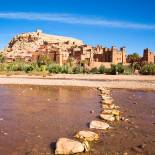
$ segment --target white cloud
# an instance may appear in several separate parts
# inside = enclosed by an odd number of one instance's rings
[[[4,19],[25,20],[33,20],[48,21],[59,22],[71,24],[91,25],[98,26],[106,27],[121,28],[138,29],[155,30],[155,24],[149,25],[151,24],[145,24],[135,23],[123,21],[116,21],[101,19],[90,17],[85,17],[69,14],[57,14],[39,13],[33,13],[15,12],[0,12],[0,19]]]

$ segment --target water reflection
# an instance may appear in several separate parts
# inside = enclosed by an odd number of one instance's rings
[[[20,85],[16,86],[0,86],[0,118],[3,118],[4,120],[0,122],[0,154],[5,155],[9,155],[13,154],[19,155],[23,155],[33,149],[43,153],[52,153],[49,146],[51,142],[55,142],[58,137],[72,137],[76,131],[87,127],[87,123],[96,117],[100,110],[99,99],[96,91],[93,90],[93,89],[73,87],[61,87],[31,86],[27,86]],[[89,113],[92,109],[96,112],[93,115]],[[3,133],[7,133],[6,135]]]

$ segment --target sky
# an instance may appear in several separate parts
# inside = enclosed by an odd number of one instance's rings
[[[118,48],[125,46],[128,54],[136,52],[142,55],[144,48],[149,48],[153,51],[155,51],[155,9],[154,11],[155,4],[155,0],[24,0],[26,1],[18,0],[7,0],[3,1],[0,1],[0,49],[6,46],[9,41],[16,35],[25,32],[32,32],[37,30],[35,29],[42,29],[45,33],[68,36],[77,38],[83,40],[87,44],[94,46],[98,44],[106,47],[117,46]]]

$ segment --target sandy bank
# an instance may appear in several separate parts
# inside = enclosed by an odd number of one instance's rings
[[[115,76],[111,75],[72,75],[58,74],[56,75],[48,76],[45,78],[38,76],[17,75],[6,77],[8,76],[0,76],[0,84],[20,84],[39,85],[46,85],[53,86],[51,85],[60,86],[77,86],[96,87],[102,87],[100,86],[111,88],[120,88],[131,89],[150,90],[155,90],[155,76],[137,76],[131,75],[133,76],[127,75],[128,76],[122,75]]]
[[[111,75],[95,74],[53,74],[49,76],[46,76],[46,79],[69,79],[86,80],[110,80],[108,81],[115,80],[125,80],[130,81],[128,80],[135,81],[155,81],[155,76],[137,75]],[[22,75],[14,75],[8,76],[4,75],[0,75],[0,78],[6,77],[13,78],[13,77],[20,78],[42,78],[44,77],[37,75],[39,76],[34,75],[22,74],[24,75],[20,74]]]

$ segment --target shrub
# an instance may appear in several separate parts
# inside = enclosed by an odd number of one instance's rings
[[[67,64],[64,64],[62,67],[62,73],[69,74],[73,73],[72,72],[72,68]]]
[[[107,74],[111,74],[111,68],[105,68],[105,73]]]
[[[32,63],[31,66],[33,67],[33,71],[39,72],[42,71],[42,67],[41,66],[39,67],[37,63]]]
[[[73,68],[77,63],[76,59],[70,56],[67,61],[67,64],[71,67]]]
[[[23,62],[15,62],[7,64],[7,71],[22,71],[23,64],[21,63]]]
[[[130,75],[133,74],[134,71],[132,67],[130,66],[124,66],[124,73],[122,74],[126,75]]]
[[[80,74],[81,72],[80,68],[81,67],[77,66],[73,68],[73,73],[76,74]]]
[[[123,74],[124,72],[124,66],[121,64],[116,64],[118,65],[112,64],[111,67],[111,74],[114,75],[119,74]]]
[[[37,60],[38,67],[39,66],[40,67],[42,65],[49,65],[51,62],[50,58],[46,55],[42,55],[38,57],[40,58]]]
[[[111,73],[112,75],[116,75],[117,73],[117,65],[112,64],[111,67]]]
[[[50,64],[47,68],[47,69],[49,72],[50,73],[56,73],[57,74],[62,72],[62,69],[60,65],[54,64]]]
[[[47,65],[42,65],[39,67],[40,71],[44,72],[48,70],[48,69]]]
[[[98,70],[97,67],[95,67],[91,69],[90,72],[90,73],[94,74],[98,74]]]
[[[104,74],[105,72],[105,66],[101,65],[98,70],[98,71],[100,74]]]
[[[30,64],[23,64],[22,68],[22,72],[23,71],[27,73],[33,71],[33,66]]]
[[[144,75],[155,75],[155,64],[147,64],[145,65],[141,68],[140,73]]]
[[[89,74],[90,72],[89,68],[85,67],[83,69],[83,73],[85,73]]]
[[[7,71],[7,67],[6,64],[1,63],[0,66],[0,71]]]
[[[134,70],[140,70],[141,69],[141,65],[138,63],[134,63],[133,66]]]
[[[121,64],[117,64],[117,70],[118,74],[123,74],[124,72],[124,66]]]
[[[77,66],[73,68],[73,73],[76,74],[84,73],[84,68],[79,65],[77,65]]]

